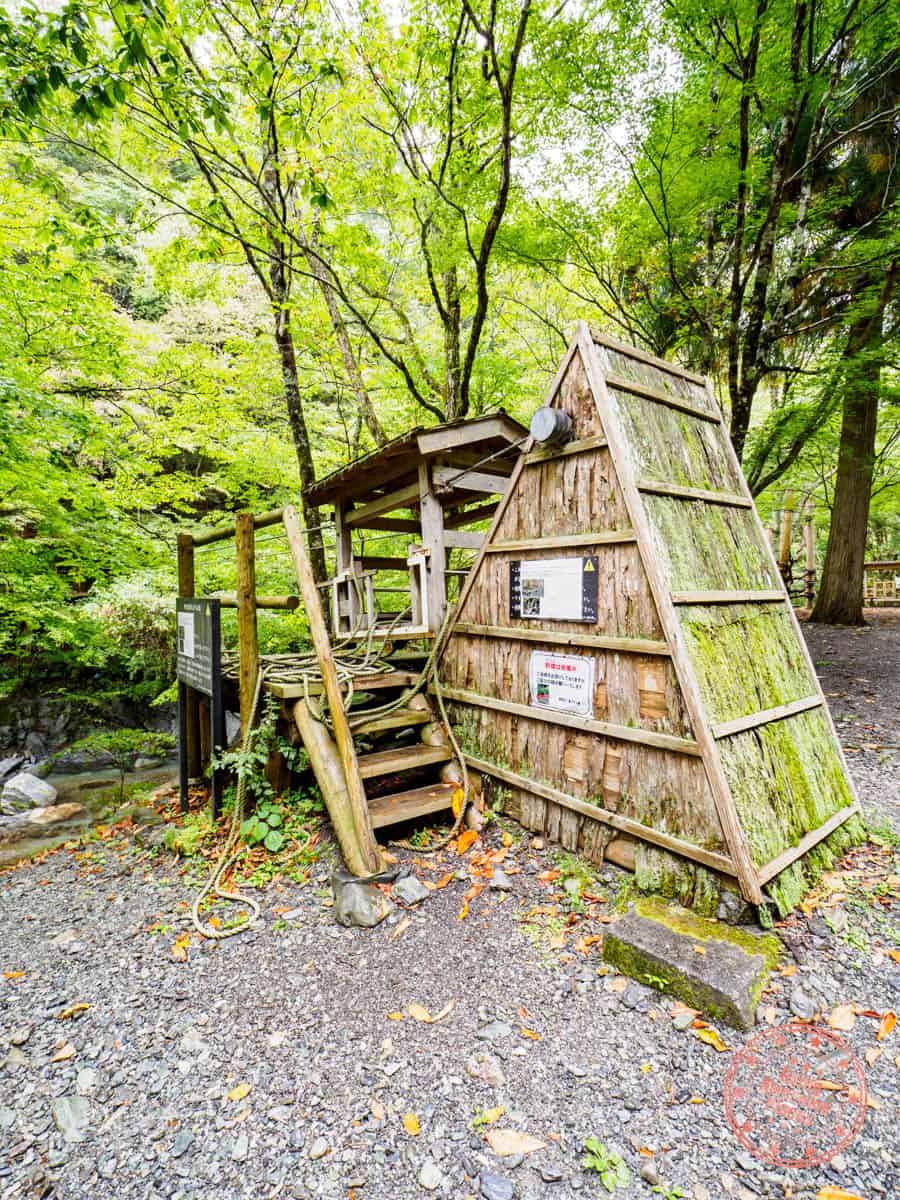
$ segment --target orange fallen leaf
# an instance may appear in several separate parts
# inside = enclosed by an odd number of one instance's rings
[[[698,1039],[711,1046],[719,1052],[724,1052],[731,1049],[722,1039],[718,1032],[714,1028],[708,1027],[695,1030],[695,1035]]]
[[[550,950],[564,949],[566,944],[565,932],[561,932],[550,939],[548,945]]]
[[[63,1020],[70,1019],[87,1010],[91,1007],[89,1003],[79,1002],[61,1011],[58,1015],[58,1020]]]
[[[547,1143],[528,1134],[509,1129],[490,1129],[486,1135],[486,1139],[494,1153],[501,1157],[517,1155],[525,1155],[547,1147]]]
[[[789,977],[795,975],[797,968],[795,964],[791,964],[779,970],[778,974],[782,977]]]
[[[890,1034],[895,1027],[897,1021],[896,1014],[892,1011],[886,1011],[883,1016],[878,1030],[876,1034],[876,1040],[881,1041]]]
[[[4,978],[11,981],[19,979],[24,977],[26,973],[23,971],[8,971],[3,973]]]
[[[868,1066],[872,1067],[883,1052],[882,1047],[871,1047],[865,1051],[865,1059]]]
[[[243,1082],[237,1085],[227,1093],[227,1097],[231,1102],[236,1102],[246,1098],[253,1089],[253,1085],[249,1083]]]
[[[895,963],[900,963],[900,950],[894,949],[888,951],[889,956]]]
[[[856,1018],[854,1005],[850,1004],[843,1004],[834,1008],[828,1017],[827,1022],[830,1027],[844,1031],[850,1031],[854,1027]]]
[[[517,1014],[522,1021],[526,1021],[531,1019],[531,1015],[528,1009],[524,1006],[520,1006],[517,1010]]]
[[[655,1157],[655,1151],[649,1147],[643,1146],[638,1148],[638,1152],[641,1156],[648,1157]]]
[[[692,948],[694,952],[700,955],[705,955],[707,951],[705,947],[701,945],[697,944],[692,944]]]
[[[521,1035],[534,1041],[541,1040],[542,1035],[534,1030],[523,1025],[519,1027]]]
[[[410,1017],[417,1021],[430,1024],[436,1023],[444,1019],[454,1008],[456,1003],[456,999],[452,999],[437,1013],[432,1015],[426,1007],[417,1003],[412,1003],[407,1006],[407,1012]]]
[[[842,1188],[831,1185],[826,1185],[817,1192],[817,1200],[863,1200],[863,1198]]]
[[[453,793],[451,799],[451,805],[454,818],[459,818],[462,812],[465,801],[465,791],[461,788],[457,788]]]
[[[218,929],[222,927],[222,919],[217,916],[210,916],[207,923],[213,928]],[[284,909],[281,911],[292,911],[289,909]]]
[[[537,876],[538,881],[545,883],[550,883],[554,882],[560,877],[560,870],[553,869],[555,870],[546,870]]]
[[[413,1112],[408,1112],[403,1115],[402,1122],[405,1130],[411,1136],[418,1136],[421,1131],[421,1128],[418,1116]]]
[[[400,1011],[395,1011],[387,1014],[387,1019],[395,1021],[402,1021],[404,1018],[404,1013]]]
[[[440,890],[448,886],[456,877],[455,872],[451,872],[446,874],[439,880],[435,882],[429,882],[425,885],[431,890]]]
[[[459,836],[457,840],[457,854],[461,856],[478,840],[479,836],[478,832],[474,830],[465,830]]]

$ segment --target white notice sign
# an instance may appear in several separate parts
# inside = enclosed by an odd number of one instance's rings
[[[536,707],[570,713],[585,717],[592,717],[596,662],[594,657],[559,655],[542,651],[532,651],[529,676],[531,704]]]
[[[193,658],[195,654],[195,613],[179,611],[177,615],[177,647],[178,653],[188,658]]]

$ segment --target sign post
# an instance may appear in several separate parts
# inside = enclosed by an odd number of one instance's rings
[[[176,656],[176,673],[178,681],[180,805],[182,813],[188,810],[187,701],[191,690],[210,697],[210,743],[212,760],[225,745],[225,716],[222,692],[220,602],[216,599],[200,599],[179,597],[176,602],[177,637]],[[223,785],[221,772],[211,768],[212,815],[215,820],[220,815]]]

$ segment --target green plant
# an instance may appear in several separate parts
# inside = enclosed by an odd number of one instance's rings
[[[171,826],[165,832],[163,842],[167,849],[185,857],[191,857],[197,853],[206,839],[214,832],[214,825],[211,817],[207,811],[187,814],[180,826]]]
[[[118,798],[120,803],[124,798],[126,772],[134,768],[134,761],[141,756],[169,755],[176,745],[173,735],[134,728],[124,728],[116,730],[99,732],[78,740],[69,747],[67,752],[109,753],[120,773],[119,791]]]
[[[682,1200],[687,1195],[678,1185],[670,1189],[665,1183],[661,1183],[654,1186],[651,1190],[655,1193],[659,1195],[665,1200]]]
[[[280,806],[273,801],[267,800],[260,804],[254,813],[240,825],[240,835],[249,846],[263,844],[267,850],[276,853],[282,849],[285,840],[282,828],[284,817]]]
[[[585,1155],[581,1158],[581,1164],[584,1169],[598,1173],[606,1190],[611,1194],[616,1188],[628,1186],[631,1176],[621,1156],[613,1151],[609,1151],[597,1138],[589,1137],[584,1142]]]

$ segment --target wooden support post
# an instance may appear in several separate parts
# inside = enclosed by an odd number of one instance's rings
[[[344,501],[338,501],[335,507],[334,514],[336,538],[336,576],[347,576],[346,582],[337,585],[334,590],[335,602],[333,606],[335,610],[332,614],[333,632],[337,633],[342,630],[340,607],[341,592],[345,590],[347,599],[347,631],[356,629],[359,621],[360,609],[359,593],[350,576],[355,572],[352,545],[352,530],[347,521],[352,506]]]
[[[791,561],[791,541],[793,529],[794,503],[794,494],[788,489],[785,493],[781,524],[778,562],[785,582],[789,582]]]
[[[200,745],[200,722],[199,695],[192,689],[185,686],[182,693],[184,704],[185,763],[188,778],[200,778],[202,771]],[[180,533],[177,539],[178,593],[180,597],[192,599],[195,595],[195,561],[194,540],[189,533]]]
[[[344,775],[347,801],[356,835],[355,843],[361,862],[371,874],[383,870],[383,860],[371,826],[368,804],[358,766],[354,744],[339,684],[330,641],[316,583],[303,539],[303,533],[295,508],[287,506],[283,518],[293,562],[304,603],[334,730],[337,749]],[[331,817],[336,833],[347,826],[338,812]],[[356,853],[349,854],[342,845],[348,869],[355,871]]]
[[[809,608],[813,607],[815,599],[816,576],[815,547],[814,512],[812,501],[808,500],[806,505],[803,535],[805,550],[805,594],[806,602]]]
[[[443,622],[447,602],[446,589],[446,550],[444,540],[443,509],[432,488],[432,467],[427,461],[419,465],[419,493],[422,542],[430,551],[426,572],[427,610],[429,628],[435,632],[439,630]]]
[[[256,609],[255,554],[254,520],[251,512],[242,512],[237,515],[235,538],[237,565],[237,608],[241,736],[245,736],[253,717],[252,708],[259,666],[259,656]]]

